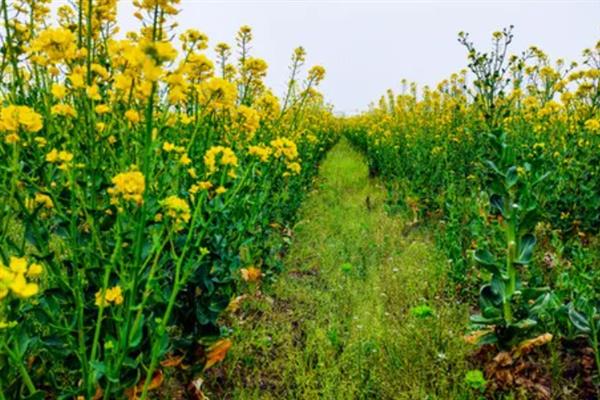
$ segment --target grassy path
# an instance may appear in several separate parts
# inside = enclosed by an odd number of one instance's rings
[[[458,306],[444,296],[445,275],[444,262],[437,255],[426,233],[417,231],[407,234],[401,219],[387,215],[383,209],[384,191],[375,180],[369,180],[365,160],[343,140],[330,153],[321,168],[320,181],[303,206],[284,271],[275,282],[249,298],[232,318],[234,346],[221,366],[212,371],[209,380],[211,398],[266,399],[445,399],[469,398],[463,394],[463,379],[467,366],[465,355],[468,350],[461,337],[467,314],[464,306]],[[424,317],[415,315],[415,306],[430,306],[434,315]]]

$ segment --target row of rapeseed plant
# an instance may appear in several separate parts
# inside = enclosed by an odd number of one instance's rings
[[[238,293],[253,282],[278,270],[286,231],[323,155],[336,140],[337,124],[317,89],[326,71],[317,65],[303,75],[306,53],[301,46],[293,52],[287,90],[281,102],[264,83],[268,64],[251,54],[252,30],[243,26],[235,37],[235,47],[220,42],[214,49],[215,59],[208,58],[208,36],[196,30],[177,31],[178,0],[134,0],[140,30],[120,35],[117,27],[117,0],[77,0],[58,8],[56,19],[50,13],[50,0],[2,0],[0,12],[2,23],[0,55],[0,355],[0,398],[147,398],[162,376],[160,370],[180,359],[196,373],[222,359],[229,345],[226,329],[219,327],[218,319]]]
[[[600,42],[585,50],[580,63],[569,63],[563,60],[552,61],[540,48],[532,47],[518,55],[509,55],[513,35],[511,27],[493,34],[491,51],[479,51],[466,33],[460,33],[458,40],[468,51],[468,68],[443,81],[436,88],[426,87],[419,92],[416,85],[403,81],[400,95],[389,91],[369,111],[345,121],[345,128],[353,143],[366,153],[372,174],[381,176],[388,189],[389,208],[409,213],[416,223],[423,221],[434,224],[438,244],[448,257],[448,270],[460,294],[478,308],[471,319],[475,333],[471,338],[482,344],[493,344],[501,350],[513,349],[521,342],[537,338],[536,345],[546,343],[553,336],[568,339],[583,335],[594,350],[596,365],[600,365],[600,245],[597,238],[600,228]]]

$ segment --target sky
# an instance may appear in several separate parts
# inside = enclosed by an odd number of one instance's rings
[[[328,73],[320,89],[337,112],[352,113],[367,109],[369,104],[376,101],[388,88],[399,89],[401,79],[405,78],[421,85],[434,85],[454,72],[466,67],[466,52],[456,40],[458,31],[469,32],[475,43],[484,49],[489,49],[491,32],[514,24],[515,39],[511,47],[513,53],[518,53],[532,45],[538,46],[553,58],[563,58],[568,61],[579,61],[584,48],[593,47],[600,38],[600,0],[524,1],[463,0],[411,1],[355,1],[281,0],[277,1],[181,0],[180,14],[176,17],[181,29],[196,28],[208,35],[212,46],[221,41],[233,44],[235,33],[241,25],[250,25],[253,29],[254,40],[252,55],[266,60],[269,64],[268,83],[278,95],[284,94],[290,58],[294,48],[301,45],[307,50],[307,68],[315,64],[323,65]],[[133,30],[138,26],[132,15],[134,10],[130,0],[119,0],[119,23],[122,31]]]

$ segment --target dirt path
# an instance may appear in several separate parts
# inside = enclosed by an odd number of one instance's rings
[[[383,206],[385,193],[376,180],[370,180],[364,159],[343,140],[330,153],[321,168],[319,181],[302,208],[284,271],[276,281],[245,301],[231,320],[233,347],[223,364],[211,372],[207,382],[209,398],[267,399],[470,399],[464,391],[463,378],[468,367],[465,358],[467,349],[461,337],[468,311],[444,296],[445,266],[425,232],[417,230],[407,234],[403,221],[386,213]]]

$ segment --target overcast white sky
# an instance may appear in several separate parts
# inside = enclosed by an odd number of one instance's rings
[[[194,27],[209,35],[211,46],[222,40],[233,44],[233,37],[239,26],[246,24],[252,26],[254,34],[253,54],[267,60],[270,66],[268,82],[278,94],[282,94],[288,73],[287,67],[293,49],[301,44],[308,51],[307,65],[320,64],[326,68],[327,74],[321,88],[329,102],[333,103],[336,110],[349,113],[364,109],[389,88],[398,88],[402,77],[423,84],[434,84],[466,66],[466,52],[456,41],[457,33],[462,30],[470,32],[473,40],[487,49],[491,32],[511,24],[515,25],[515,40],[511,49],[516,53],[535,43],[554,58],[562,57],[569,61],[579,59],[583,49],[594,45],[600,38],[600,0],[526,1],[442,1],[350,1],[284,0],[280,1],[182,0],[178,17],[182,29]],[[120,25],[123,31],[134,29],[137,25],[132,16],[133,8],[130,0],[119,0]]]

